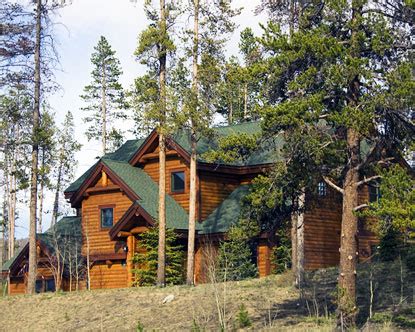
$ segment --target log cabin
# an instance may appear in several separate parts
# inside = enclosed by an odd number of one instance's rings
[[[37,270],[37,277],[35,289],[37,293],[48,292],[52,292],[58,289],[68,291],[77,288],[74,274],[75,270],[79,274],[78,282],[80,287],[81,282],[82,269],[77,270],[82,264],[82,257],[80,256],[81,242],[81,221],[80,217],[72,216],[74,217],[64,217],[60,220],[46,232],[41,234],[37,234],[37,257],[38,261]],[[7,280],[8,295],[25,294],[27,289],[28,264],[29,252],[29,244],[27,243],[17,251],[17,253],[2,266],[1,271],[3,280]]]
[[[90,264],[90,289],[130,287],[133,281],[133,265],[131,260],[137,249],[139,235],[155,225],[158,213],[158,184],[159,180],[158,135],[155,130],[145,139],[129,140],[115,152],[106,154],[65,190],[65,196],[78,215],[71,220],[78,220],[81,231],[82,257],[88,256]],[[259,123],[250,122],[230,126],[214,128],[214,137],[198,141],[197,179],[197,215],[195,263],[195,283],[206,282],[207,256],[224,240],[231,225],[238,221],[243,207],[244,197],[248,194],[252,179],[270,169],[275,162],[281,159],[282,138],[278,137],[269,141],[256,152],[242,160],[226,163],[211,163],[204,159],[204,152],[217,148],[219,138],[225,138],[235,134],[258,134],[261,129]],[[306,206],[310,206],[304,214],[304,233],[305,269],[310,270],[337,265],[339,261],[340,232],[342,212],[342,197],[322,181],[316,189],[317,195],[306,195]],[[185,249],[188,229],[190,140],[187,132],[182,131],[167,137],[166,168],[166,219],[167,227],[175,230]],[[272,250],[278,242],[273,234],[264,231],[257,239],[256,259],[260,278],[269,275],[272,269]],[[7,263],[10,293],[24,292],[24,279],[21,274],[27,261],[27,255],[20,257],[19,263]],[[367,259],[378,242],[363,221],[359,226],[358,242],[360,259]],[[379,198],[378,186],[370,184],[361,188],[359,199],[363,203]],[[370,151],[366,146],[363,153]]]

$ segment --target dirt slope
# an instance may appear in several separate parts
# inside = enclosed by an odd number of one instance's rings
[[[331,330],[328,325],[318,325],[314,322],[307,322],[305,314],[298,309],[298,292],[290,286],[291,282],[288,275],[240,282],[231,282],[214,286],[210,285],[203,285],[192,288],[181,286],[162,289],[154,288],[146,288],[103,290],[87,292],[55,294],[43,294],[32,296],[19,296],[0,298],[0,331],[28,331],[109,330],[121,331],[126,330],[135,331],[139,325],[146,330],[190,331],[203,330],[219,330],[219,308],[228,329],[239,328],[237,316],[241,305],[245,306],[252,324],[250,330],[294,330]],[[162,304],[163,298],[172,293],[175,298],[171,303]]]

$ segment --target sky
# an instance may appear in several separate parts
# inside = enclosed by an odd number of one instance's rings
[[[50,104],[56,116],[56,121],[60,125],[68,109],[74,114],[76,137],[82,145],[82,150],[75,155],[78,162],[76,173],[76,179],[93,164],[100,152],[100,144],[96,142],[88,142],[84,134],[86,127],[82,120],[83,115],[80,109],[84,105],[80,97],[84,86],[90,83],[92,67],[90,60],[91,54],[101,35],[105,36],[114,50],[121,63],[123,74],[120,80],[125,89],[129,88],[136,77],[142,75],[145,71],[145,67],[137,62],[133,54],[137,44],[137,39],[140,32],[145,29],[148,23],[144,15],[143,4],[144,0],[138,0],[134,2],[130,0],[73,0],[71,4],[59,10],[54,18],[55,24],[54,29],[60,61],[60,65],[55,72],[56,80],[61,88],[58,92],[48,98]],[[251,27],[257,36],[262,32],[259,23],[266,20],[265,14],[255,15],[254,10],[261,0],[233,0],[234,7],[243,7],[241,14],[235,20],[237,27],[227,45],[227,56],[237,55],[240,32],[247,26]],[[26,237],[28,233],[28,204],[20,204],[16,232],[16,238]],[[48,192],[45,200],[44,231],[49,227],[51,217],[50,213],[54,196]],[[134,138],[128,132],[125,139]],[[133,124],[126,122],[127,127]]]

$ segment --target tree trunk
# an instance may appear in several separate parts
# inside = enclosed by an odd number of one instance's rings
[[[247,119],[248,115],[248,85],[246,82],[244,85],[244,114],[243,116],[245,121]]]
[[[166,228],[166,222],[165,199],[166,192],[165,184],[166,180],[165,167],[166,152],[164,126],[165,128],[166,106],[166,64],[167,60],[166,49],[164,45],[164,41],[167,36],[167,28],[165,4],[165,0],[160,0],[160,33],[162,34],[159,55],[159,62],[160,66],[159,73],[160,98],[161,114],[159,129],[159,212],[159,237],[158,258],[157,281],[157,285],[161,287],[165,287],[165,264],[166,252],[165,248]]]
[[[38,233],[42,233],[43,214],[44,198],[45,173],[44,175],[45,168],[45,151],[43,147],[42,151],[41,162],[41,169],[42,171],[41,180],[38,198],[39,200],[39,212],[38,219],[37,223]]]
[[[35,84],[34,98],[32,140],[31,180],[30,201],[30,215],[29,238],[29,268],[28,275],[27,292],[30,294],[34,294],[37,274],[37,261],[36,242],[37,192],[38,170],[38,151],[39,147],[38,140],[38,133],[40,113],[40,88],[41,78],[40,67],[41,35],[41,25],[42,7],[41,0],[37,0],[36,5],[36,31],[35,54],[34,56],[35,66],[34,80]]]
[[[299,210],[297,217],[297,227],[296,252],[297,256],[296,261],[297,266],[296,269],[296,284],[299,289],[303,289],[304,279],[304,260],[305,262],[304,253],[304,231],[305,227],[304,222],[304,214],[305,196],[305,192],[299,196],[299,202],[298,206]]]
[[[103,66],[102,87],[102,154],[105,155],[107,150],[107,114],[106,93],[106,78],[105,61],[103,61]]]
[[[194,267],[195,245],[196,214],[196,202],[197,196],[196,181],[197,163],[196,144],[196,140],[197,139],[193,138],[191,143],[192,147],[190,163],[190,185],[189,208],[189,225],[188,244],[187,267],[187,285],[194,285]]]
[[[298,216],[294,211],[291,215],[291,266],[292,272],[294,276],[297,276],[297,232]],[[297,282],[297,278],[296,277],[294,282],[295,286]]]
[[[338,324],[342,329],[346,328],[350,328],[354,326],[357,312],[356,303],[356,277],[357,255],[357,239],[356,241],[357,231],[358,219],[353,210],[358,204],[358,192],[357,184],[359,177],[357,166],[359,161],[360,147],[360,141],[356,132],[352,129],[347,129],[347,145],[350,159],[350,164],[346,173],[344,186],[341,233],[340,254],[340,273],[338,281],[339,295],[338,320]]]
[[[165,141],[164,134],[160,132],[159,137],[159,221],[159,235],[158,258],[157,283],[158,286],[165,287],[165,260],[166,252],[165,248],[166,228],[165,201],[165,160],[166,156],[165,151]]]
[[[63,160],[63,152],[61,151],[58,169],[56,188],[52,214],[51,225],[52,227],[57,222],[59,210],[59,196],[61,188],[62,169],[63,165],[62,166]]]
[[[189,207],[189,220],[187,266],[187,275],[186,282],[189,286],[194,284],[194,267],[195,245],[196,214],[197,192],[196,182],[197,166],[197,139],[195,129],[195,122],[190,118],[192,127],[191,138],[190,174],[190,184]],[[193,50],[192,54],[193,60],[192,66],[193,72],[192,74],[193,78],[192,87],[195,100],[196,101],[194,107],[198,108],[198,63],[199,41],[199,0],[193,0],[194,10],[194,20],[193,43]]]
[[[359,172],[358,168],[360,161],[360,139],[359,134],[354,128],[347,128],[347,142],[348,161],[343,188],[343,201],[340,252],[340,274],[338,280],[339,301],[337,322],[338,326],[344,329],[354,328],[356,321],[357,310],[356,303],[356,283],[357,251],[357,234],[358,218],[354,212],[354,208],[358,205],[358,190]],[[360,41],[358,33],[355,31],[357,24],[361,18],[362,2],[353,0],[352,5],[351,43],[350,50],[351,57],[360,58]],[[357,74],[350,82],[348,90],[348,101],[351,108],[359,107],[360,83]]]

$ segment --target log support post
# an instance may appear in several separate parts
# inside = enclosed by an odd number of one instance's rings
[[[128,250],[126,260],[127,260],[126,264],[127,268],[127,281],[128,287],[131,287],[133,283],[133,264],[132,260],[134,255],[135,250],[134,245],[135,247],[135,239],[133,235],[129,235],[127,238],[127,246]]]

